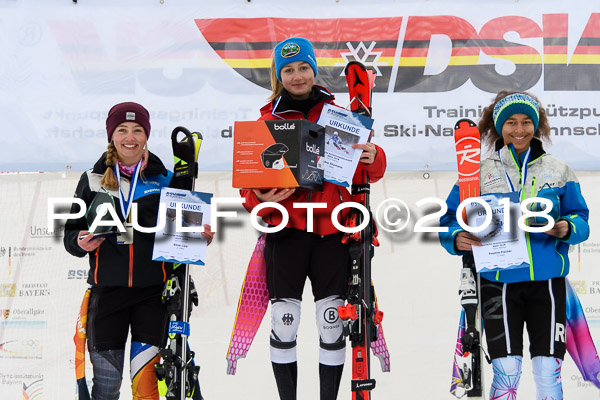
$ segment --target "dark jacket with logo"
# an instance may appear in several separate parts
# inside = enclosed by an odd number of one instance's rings
[[[350,193],[346,188],[329,182],[323,182],[323,192],[297,190],[289,197],[279,203],[288,211],[289,221],[286,226],[302,230],[307,229],[306,209],[294,208],[293,203],[326,203],[328,208],[314,209],[313,232],[323,235],[337,233],[338,231],[331,221],[332,210],[341,203],[351,201]],[[285,93],[261,109],[261,116],[258,120],[276,120],[307,119],[313,122],[317,121],[325,103],[333,104],[334,96],[324,87],[314,85],[310,97],[311,107],[307,110],[298,111],[298,101],[294,101]],[[386,157],[384,151],[377,145],[377,152],[374,162],[369,165],[359,163],[353,179],[356,184],[361,174],[367,173],[371,182],[375,182],[383,177],[386,167]],[[268,225],[278,225],[282,220],[281,213],[271,208],[266,208],[257,213]],[[249,211],[261,203],[252,190],[240,189],[240,195],[245,198],[244,207]],[[342,218],[341,212],[338,219]]]
[[[87,220],[83,217],[78,219],[69,219],[65,226],[64,244],[67,251],[78,258],[89,254],[90,269],[87,283],[100,286],[143,287],[158,285],[164,282],[172,270],[172,263],[152,261],[152,254],[155,234],[134,230],[133,244],[118,244],[115,237],[109,237],[94,251],[89,253],[77,245],[79,231],[88,229]],[[156,227],[161,187],[171,186],[173,173],[166,169],[158,157],[151,153],[148,163],[137,183],[133,199],[138,207],[137,223],[143,227]],[[75,197],[82,199],[88,207],[100,189],[100,180],[107,168],[105,163],[106,153],[96,163],[93,168],[82,174],[75,192]],[[107,190],[113,197],[116,211],[121,221],[125,220],[121,209],[117,190]],[[130,180],[121,175],[121,186],[126,189],[125,198],[129,192]],[[73,214],[79,211],[79,206],[74,204],[71,210]]]

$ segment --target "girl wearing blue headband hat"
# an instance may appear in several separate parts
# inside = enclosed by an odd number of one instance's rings
[[[300,37],[292,37],[277,44],[274,50],[272,67],[271,72],[271,81],[273,89],[273,96],[280,95],[284,88],[293,99],[300,100],[307,99],[310,95],[314,84],[314,80],[318,73],[316,59],[313,46],[308,40]]]
[[[525,232],[530,264],[517,268],[481,273],[481,301],[487,345],[492,361],[494,375],[489,398],[513,398],[519,385],[523,352],[523,326],[527,324],[537,399],[562,399],[561,368],[566,349],[566,276],[569,271],[569,246],[580,243],[589,237],[588,209],[573,171],[563,162],[544,151],[541,140],[550,141],[550,130],[545,111],[536,98],[527,92],[499,92],[492,104],[484,109],[479,126],[482,141],[495,151],[480,164],[480,195],[518,192],[521,203],[525,198],[542,197],[552,201],[553,206],[549,214],[555,222],[553,227],[542,232]],[[448,232],[439,234],[441,243],[451,255],[467,255],[474,246],[482,246],[479,238],[463,230],[457,222],[456,212],[460,199],[456,184],[447,199],[448,211],[440,220],[440,225],[449,228]],[[541,226],[537,220],[533,217],[528,219],[527,225]]]
[[[285,228],[279,232],[267,234],[264,253],[267,271],[267,285],[271,302],[271,359],[280,399],[285,400],[295,400],[297,383],[296,335],[300,318],[302,295],[306,279],[310,279],[317,311],[316,315],[320,346],[319,355],[320,400],[333,400],[337,398],[345,357],[345,342],[342,326],[337,314],[337,307],[343,305],[348,283],[348,247],[340,242],[343,234],[334,227],[330,219],[333,209],[340,203],[350,201],[350,194],[346,188],[324,181],[322,192],[288,189],[254,190],[244,189],[240,191],[245,200],[244,206],[249,211],[262,202],[279,202],[288,212],[289,220]],[[317,122],[325,103],[333,104],[334,97],[326,88],[313,84],[318,71],[313,45],[304,38],[294,37],[282,41],[275,46],[271,72],[271,83],[273,91],[268,104],[261,109],[261,120],[304,119]],[[383,177],[386,166],[385,154],[381,148],[371,143],[352,146],[364,150],[355,176],[367,171],[372,183]],[[325,203],[327,208],[314,210],[314,229],[309,233],[307,227],[306,210],[294,207],[294,203]],[[271,207],[259,213],[267,225],[278,225],[282,220],[282,215]]]
[[[527,93],[503,91],[499,93],[493,103],[485,108],[479,126],[482,139],[491,149],[497,140],[502,137],[504,145],[513,145],[517,154],[521,154],[529,148],[534,137],[550,142],[550,129],[544,108],[540,106],[536,97]]]

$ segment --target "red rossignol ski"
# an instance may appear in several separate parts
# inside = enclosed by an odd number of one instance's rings
[[[482,366],[483,359],[482,342],[483,324],[480,297],[480,283],[479,276],[476,272],[473,255],[470,251],[462,259],[461,281],[459,291],[462,309],[453,363],[453,371],[450,392],[455,396],[460,398],[466,394],[469,399],[484,399]],[[480,134],[476,124],[468,119],[461,119],[456,124],[454,130],[459,179],[459,189],[460,201],[479,195],[479,179],[481,147],[480,142]],[[466,216],[464,212],[462,217],[466,222]]]
[[[460,200],[462,201],[471,197],[477,197],[479,194],[479,177],[481,148],[479,131],[476,124],[472,121],[468,119],[461,119],[455,124],[454,132],[459,180]]]
[[[380,357],[383,370],[389,372],[389,356],[381,328],[382,312],[378,310],[371,278],[371,262],[374,252],[374,246],[378,245],[376,228],[371,217],[369,223],[363,231],[345,237],[345,241],[350,240],[349,248],[350,262],[350,278],[347,297],[347,304],[338,308],[339,315],[343,322],[345,335],[349,336],[352,347],[352,378],[351,387],[353,400],[365,400],[371,398],[370,391],[375,388],[375,380],[370,377],[370,351],[374,343],[378,343],[383,346],[374,345],[373,349],[384,349],[376,356]],[[352,112],[371,117],[371,94],[374,81],[374,74],[360,63],[351,61],[345,68],[345,73],[348,84],[351,103],[350,107]],[[370,211],[370,186],[368,174],[364,170],[359,184],[352,184],[352,201],[360,202]],[[353,213],[347,224],[354,226],[361,225],[362,213]]]

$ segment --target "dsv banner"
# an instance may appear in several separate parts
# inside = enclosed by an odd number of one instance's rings
[[[314,43],[320,80],[332,91],[337,93],[346,91],[343,69],[348,61],[360,61],[375,71],[377,76],[375,92],[447,92],[460,87],[469,80],[482,91],[493,93],[503,90],[527,90],[543,79],[543,90],[548,91],[565,91],[600,90],[600,13],[591,13],[580,37],[569,37],[568,24],[581,24],[565,13],[559,14],[542,14],[541,25],[531,18],[520,16],[504,16],[490,19],[478,30],[465,18],[450,15],[371,18],[304,19],[296,18],[239,18],[197,19],[196,23],[203,36],[218,55],[232,68],[245,78],[262,87],[269,88],[269,72],[272,50],[276,43],[290,36],[304,36]],[[439,69],[431,73],[426,67],[434,56]],[[523,44],[523,39],[539,38],[539,47]],[[407,20],[404,35],[400,36],[403,17]],[[568,49],[575,42],[575,49],[570,55]],[[497,65],[505,65],[504,71]]]

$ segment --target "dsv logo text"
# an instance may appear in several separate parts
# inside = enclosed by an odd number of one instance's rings
[[[334,93],[346,92],[346,82],[339,69],[350,60],[360,61],[376,74],[375,92],[450,92],[470,82],[481,91],[496,93],[501,90],[527,90],[541,82],[544,91],[557,91],[600,90],[600,48],[597,44],[600,33],[600,13],[545,13],[524,10],[524,15],[497,16],[492,13],[484,17],[465,11],[463,15],[395,16],[380,18],[356,18],[352,23],[356,33],[350,38],[342,32],[327,34],[325,42],[322,37],[325,30],[344,25],[343,18],[312,19],[311,23],[315,28],[307,33],[306,38],[320,44],[315,50],[319,65],[319,73],[329,77],[327,87]],[[292,36],[306,25],[306,19],[292,18],[279,22],[279,18],[262,18],[250,19],[238,18],[233,21],[229,19],[197,19],[196,24],[204,37],[216,53],[243,77],[260,86],[268,88],[270,69],[270,63],[267,57],[262,58],[256,54],[263,49],[264,42],[240,41],[240,37],[260,36],[264,26],[279,26],[281,37]],[[236,52],[223,51],[223,43],[236,43]],[[573,26],[583,26],[582,34],[575,37],[569,29]],[[239,63],[240,59],[251,60],[255,63]],[[251,64],[261,64],[250,72]]]

